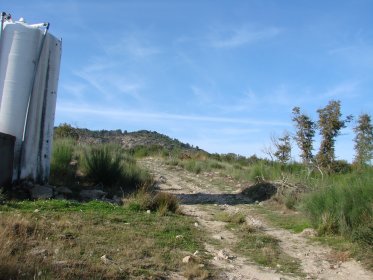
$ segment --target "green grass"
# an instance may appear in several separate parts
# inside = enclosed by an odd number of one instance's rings
[[[307,216],[300,212],[295,212],[290,210],[284,210],[280,205],[272,204],[264,206],[256,206],[255,209],[256,213],[262,214],[267,219],[274,225],[291,231],[295,233],[301,233],[304,229],[312,227],[311,223]]]
[[[162,216],[144,211],[133,211],[127,204],[122,207],[102,202],[78,203],[74,202],[49,200],[51,201],[15,202],[0,206],[0,265],[0,275],[6,279],[31,279],[35,276],[44,279],[159,279],[166,276],[168,271],[177,271],[182,273],[185,268],[181,261],[185,254],[192,254],[195,250],[203,251],[203,234],[194,227],[192,218],[171,213]],[[113,262],[106,264],[99,259],[104,255],[109,255]],[[36,249],[43,249],[45,253],[32,255]],[[62,265],[55,265],[58,261]],[[204,262],[203,258],[199,261]]]
[[[246,219],[245,215],[242,213],[231,213],[219,211],[215,214],[215,218],[216,220],[228,223],[227,226],[229,228],[233,228],[243,224],[244,222],[245,224]]]
[[[258,264],[262,266],[269,267],[279,272],[289,273],[296,274],[300,276],[304,276],[301,270],[301,265],[299,261],[283,252],[279,245],[279,241],[273,237],[269,236],[262,232],[258,231],[249,231],[243,226],[243,230],[239,231],[240,239],[236,244],[234,248],[235,251],[246,256]]]
[[[329,178],[330,185],[323,186],[309,194],[304,198],[302,208],[304,212],[308,214],[313,225],[318,229],[320,233],[331,234],[329,233],[341,234],[356,241],[366,243],[366,245],[373,246],[373,173],[352,174],[336,176]]]
[[[76,170],[74,166],[71,165],[71,161],[73,160],[74,154],[74,150],[75,140],[68,138],[64,138],[60,139],[55,139],[53,145],[52,155],[51,160],[51,184],[71,184],[74,180]]]

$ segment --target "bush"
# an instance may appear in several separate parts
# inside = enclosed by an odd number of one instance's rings
[[[366,236],[373,236],[372,230],[373,218],[373,195],[372,174],[350,174],[349,176],[343,175],[334,176],[329,180],[334,179],[333,184],[317,190],[306,196],[302,206],[303,211],[308,214],[314,226],[319,229],[320,233],[328,234],[329,233],[340,234],[358,241],[366,242]]]
[[[116,185],[120,182],[123,177],[122,153],[119,147],[114,146],[110,145],[100,145],[96,147],[93,147],[84,153],[85,159],[85,169],[87,177],[95,183],[101,183],[105,186],[112,186]]]
[[[71,163],[73,159],[74,149],[75,142],[72,139],[65,138],[61,139],[57,139],[54,141],[51,162],[51,168],[50,181],[54,184],[67,184],[71,183],[74,179],[76,170],[76,166],[74,167]]]
[[[201,173],[201,172],[203,169],[203,163],[199,161],[195,160],[189,160],[184,164],[183,164],[185,169],[189,171],[190,172],[197,174]]]
[[[176,213],[179,208],[179,204],[178,200],[176,196],[172,194],[163,192],[159,192],[154,195],[145,188],[142,188],[128,198],[125,204],[130,209],[134,211],[147,211],[145,210],[157,211],[160,215],[164,215],[168,212]]]

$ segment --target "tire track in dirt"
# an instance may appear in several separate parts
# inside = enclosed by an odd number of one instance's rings
[[[279,240],[281,249],[287,254],[299,260],[307,279],[331,279],[342,280],[351,278],[365,280],[373,279],[373,273],[364,269],[356,260],[348,260],[344,262],[336,262],[331,255],[333,251],[327,247],[312,243],[306,238],[298,234],[292,233],[286,230],[269,226],[260,216],[255,214],[250,203],[250,199],[241,195],[240,190],[229,184],[223,190],[213,182],[211,176],[197,175],[186,171],[179,167],[168,166],[161,159],[153,158],[146,158],[139,162],[150,171],[158,181],[158,186],[161,190],[175,194],[180,198],[184,213],[195,217],[200,227],[212,238],[219,236],[218,245],[209,243],[205,245],[206,251],[216,257],[210,262],[220,271],[220,279],[242,280],[247,279],[251,280],[258,279],[302,279],[294,275],[285,275],[270,269],[260,267],[244,257],[234,254],[231,249],[237,240],[236,235],[224,227],[226,223],[214,220],[214,211],[218,211],[219,207],[205,207],[211,205],[216,206],[223,205],[226,211],[245,213],[247,222],[260,227],[263,231]],[[227,256],[219,256],[223,247]],[[226,180],[222,176],[220,180]]]

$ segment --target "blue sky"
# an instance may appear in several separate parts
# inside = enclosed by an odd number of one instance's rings
[[[231,1],[205,0],[144,0],[68,1],[13,0],[2,3],[2,10],[12,13],[14,19],[24,17],[28,23],[50,21],[50,33],[63,38],[63,49],[56,115],[56,125],[66,122],[78,127],[93,129],[154,130],[197,146],[211,152],[225,153],[232,152],[248,156],[254,154],[262,156],[263,147],[270,144],[270,134],[281,135],[285,129],[292,133],[291,111],[294,106],[298,106],[313,118],[317,119],[316,110],[323,107],[332,99],[341,100],[343,115],[367,113],[373,115],[373,0],[341,1],[317,1],[295,0],[274,1],[262,0]],[[337,158],[351,160],[353,156],[352,123],[337,140],[336,150]],[[297,159],[297,150],[292,155]],[[314,146],[318,149],[318,139]]]

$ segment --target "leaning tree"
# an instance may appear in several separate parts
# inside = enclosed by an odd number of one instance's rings
[[[355,147],[355,153],[354,164],[360,167],[367,165],[373,157],[373,128],[369,114],[361,114],[358,119],[356,125],[353,129],[356,134],[354,140],[355,144],[354,149]]]
[[[317,111],[319,115],[319,119],[317,123],[321,137],[322,137],[319,151],[316,157],[318,163],[321,167],[325,168],[330,171],[335,160],[335,138],[341,134],[341,129],[346,127],[346,124],[352,120],[352,116],[347,116],[346,119],[342,119],[341,108],[341,102],[339,101],[331,100],[326,107],[322,108]]]

